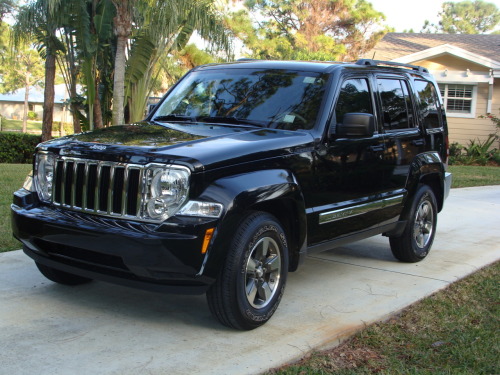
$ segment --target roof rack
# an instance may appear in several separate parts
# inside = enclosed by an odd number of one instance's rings
[[[247,58],[240,58],[235,61],[256,61],[259,59]]]
[[[386,61],[367,59],[359,59],[356,63],[356,65],[376,66],[383,65],[388,66],[401,67],[410,69],[425,73],[429,73],[428,69],[420,66],[412,65],[403,63],[399,63],[390,61]]]

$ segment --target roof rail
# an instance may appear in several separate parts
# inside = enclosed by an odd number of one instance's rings
[[[367,59],[360,59],[356,62],[356,66],[357,65],[376,66],[381,65],[399,67],[407,68],[410,69],[425,73],[429,73],[428,69],[423,67],[409,64],[393,62],[391,61],[386,61]]]
[[[235,61],[256,61],[259,59],[247,58],[240,58]]]

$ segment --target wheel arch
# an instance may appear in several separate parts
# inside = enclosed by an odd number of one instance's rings
[[[429,152],[427,153],[419,154],[413,161],[410,167],[410,173],[407,182],[407,189],[409,197],[413,197],[418,188],[419,184],[424,184],[429,186],[432,190],[436,199],[439,213],[442,210],[445,198],[444,194],[445,166],[437,152]]]
[[[204,264],[203,275],[216,278],[220,271],[231,245],[232,236],[241,223],[251,212],[260,211],[268,213],[276,217],[286,234],[289,254],[289,271],[294,271],[299,264],[300,254],[306,248],[306,239],[307,225],[304,199],[299,185],[292,173],[282,169],[276,169],[252,172],[220,179],[215,182],[202,194],[201,199],[215,199],[224,204],[225,211],[216,229],[216,235],[209,248]]]

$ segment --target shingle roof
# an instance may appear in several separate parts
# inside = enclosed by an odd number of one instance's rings
[[[388,33],[383,38],[376,46],[373,50],[369,51],[365,56],[367,58],[373,58],[379,60],[392,60],[404,56],[431,48],[446,44],[452,45],[482,56],[498,61],[500,61],[500,35],[481,35],[459,34],[438,34],[416,33]]]

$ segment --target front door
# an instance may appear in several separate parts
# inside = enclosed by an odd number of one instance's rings
[[[309,245],[313,245],[362,230],[377,226],[380,221],[377,211],[383,206],[383,199],[381,194],[386,184],[384,180],[384,163],[385,143],[383,134],[375,127],[375,132],[372,136],[351,137],[347,138],[331,135],[325,148],[317,152],[316,173],[316,193],[313,199],[314,208],[309,216]],[[370,87],[370,79],[366,76],[344,78],[335,107],[334,120],[337,124],[341,124],[345,113],[367,113],[375,115],[374,95]]]

